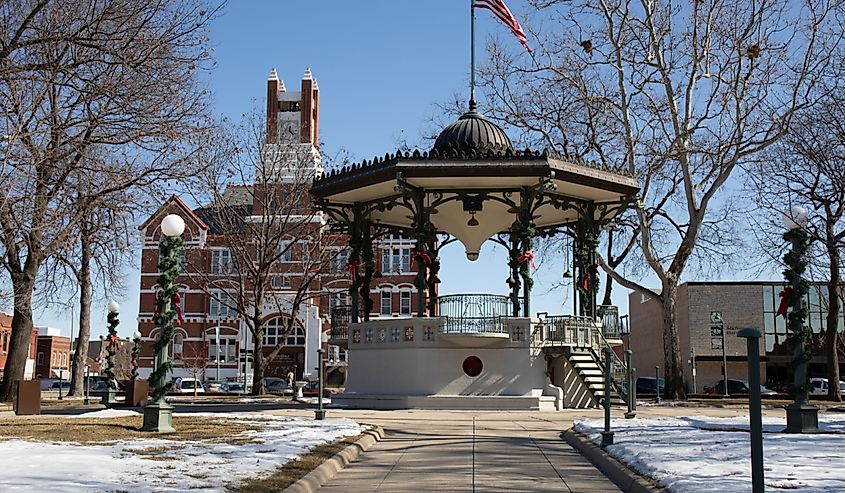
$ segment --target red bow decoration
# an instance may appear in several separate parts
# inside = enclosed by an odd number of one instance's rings
[[[583,291],[590,291],[590,282],[591,274],[598,274],[598,262],[592,266],[584,276],[582,282],[582,287]]]
[[[776,313],[777,316],[783,316],[786,320],[788,309],[788,304],[789,298],[792,293],[792,287],[785,287],[779,294],[780,298],[781,298],[779,306]]]
[[[359,263],[357,260],[353,260],[346,265],[346,269],[348,272],[350,276],[350,280],[354,282],[357,276],[357,274]]]
[[[411,260],[418,259],[427,266],[431,266],[431,258],[428,253],[428,252],[424,250],[420,251],[414,250],[411,254]]]
[[[121,350],[120,349],[120,345],[119,340],[116,336],[112,335],[109,335],[107,339],[108,343],[108,348],[110,349],[113,347],[117,351]]]
[[[179,324],[183,324],[184,322],[182,315],[181,308],[181,298],[178,292],[175,292],[171,297],[171,304],[175,309],[177,316],[177,320]]]
[[[534,257],[535,257],[532,251],[525,251],[517,260],[517,262],[521,264],[527,261],[530,261],[531,266],[536,270],[536,266],[534,262]]]
[[[131,364],[133,367],[137,367],[137,361],[135,357],[132,357],[131,360]]]

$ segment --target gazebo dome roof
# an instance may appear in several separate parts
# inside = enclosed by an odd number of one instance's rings
[[[488,120],[480,113],[476,111],[475,101],[470,101],[469,111],[460,116],[458,120],[446,127],[439,135],[432,150],[437,151],[442,155],[459,155],[486,154],[490,152],[497,154],[501,154],[514,151],[511,141],[501,127]]]

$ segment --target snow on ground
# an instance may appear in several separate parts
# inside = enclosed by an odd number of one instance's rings
[[[724,418],[698,416],[660,419],[613,419],[611,423],[615,444],[607,447],[608,453],[642,474],[658,481],[660,485],[675,493],[738,492],[751,492],[750,443],[748,417]],[[845,416],[819,416],[820,427],[824,433],[808,435],[784,434],[785,418],[763,418],[764,473],[767,491],[795,490],[802,493],[845,492]],[[600,444],[603,420],[575,421],[575,430],[587,434],[594,443]]]
[[[236,419],[260,429],[232,435],[233,440],[254,438],[257,443],[220,443],[158,439],[128,440],[109,445],[86,445],[18,440],[0,441],[0,463],[5,465],[0,480],[0,491],[49,491],[59,485],[62,492],[118,491],[135,492],[161,491],[176,492],[188,491],[223,492],[227,485],[269,471],[320,444],[331,442],[341,437],[360,434],[366,428],[349,419],[327,419],[319,422],[309,418],[275,416],[255,413],[230,413],[223,415],[194,413],[226,419]],[[113,413],[99,411],[80,415],[77,417],[113,417]]]

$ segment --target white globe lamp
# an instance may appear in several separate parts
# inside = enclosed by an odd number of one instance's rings
[[[107,306],[109,313],[117,313],[119,310],[119,304],[115,301],[111,301]]]
[[[783,214],[782,219],[784,227],[789,230],[792,230],[806,227],[808,223],[808,214],[806,209],[800,206],[792,206],[789,212]]]
[[[181,236],[185,228],[185,222],[179,215],[173,214],[168,214],[162,221],[161,226],[161,230],[164,235],[170,237],[176,237]]]

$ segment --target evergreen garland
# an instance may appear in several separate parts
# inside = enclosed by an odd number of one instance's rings
[[[796,348],[799,343],[804,343],[804,351],[800,354],[795,355],[789,366],[791,372],[794,373],[797,367],[810,361],[812,357],[812,352],[810,347],[811,329],[805,324],[808,314],[806,299],[809,289],[809,285],[803,277],[807,264],[805,258],[809,244],[809,236],[803,228],[788,229],[782,237],[793,246],[785,255],[783,259],[787,267],[783,274],[791,289],[788,293],[787,303],[790,308],[787,325],[789,332],[787,343]],[[801,385],[793,385],[791,392],[794,396],[808,395],[812,388],[809,381]]]
[[[116,353],[119,348],[119,342],[116,329],[119,324],[118,313],[116,312],[109,312],[107,316],[108,328],[107,347],[106,345],[107,353],[105,375],[107,379],[108,387],[113,390],[117,390],[114,359]]]
[[[132,374],[131,378],[133,381],[138,379],[139,376],[138,371],[138,358],[140,351],[141,343],[141,339],[134,339],[132,348],[131,353],[131,358]]]
[[[160,327],[159,336],[154,345],[154,361],[158,362],[149,377],[150,386],[154,388],[151,398],[155,402],[160,401],[171,389],[173,383],[166,378],[173,366],[171,361],[166,352],[167,348],[171,342],[174,332],[173,320],[177,314],[176,307],[171,301],[177,293],[176,280],[179,274],[180,266],[179,253],[183,244],[181,237],[165,237],[162,240],[160,245],[161,259],[159,267],[161,274],[157,280],[157,284],[162,288],[156,304],[156,312],[153,320],[156,327]],[[157,386],[160,380],[164,382],[161,386]]]
[[[579,293],[581,293],[585,300],[585,313],[589,313],[592,307],[592,300],[599,289],[600,285],[600,279],[596,272],[595,257],[595,252],[599,245],[598,234],[592,231],[582,231],[579,232],[583,239],[582,241],[578,242],[578,247],[576,253],[576,263],[580,268],[580,275],[576,286]],[[587,289],[583,288],[586,283]],[[590,314],[592,317],[596,314]]]

